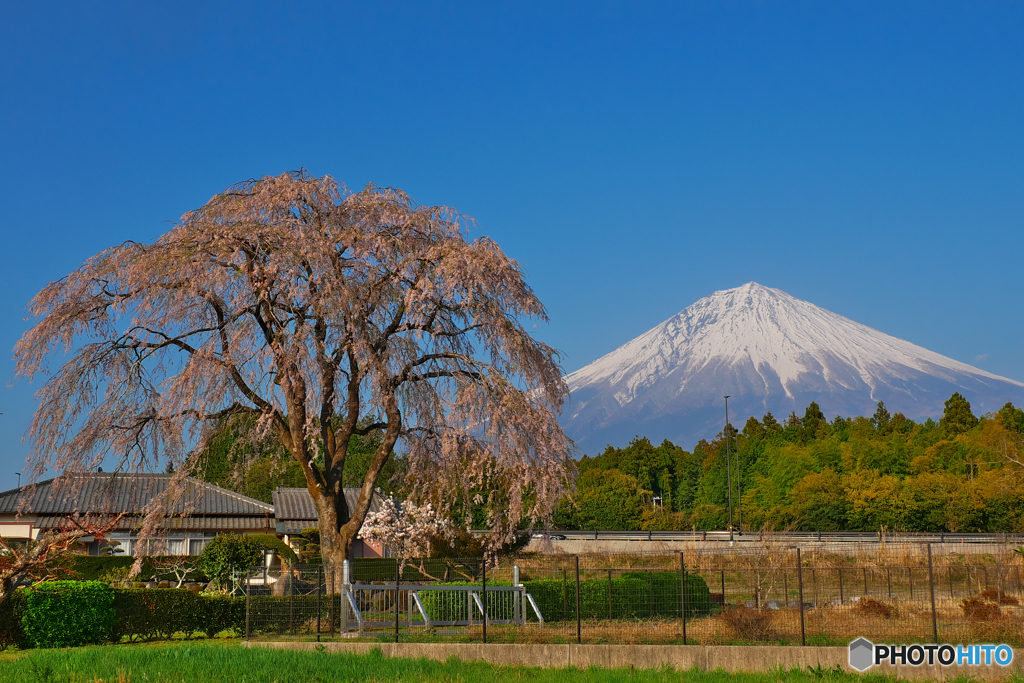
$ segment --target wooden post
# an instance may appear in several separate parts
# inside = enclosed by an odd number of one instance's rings
[[[801,549],[797,546],[796,551],[797,557],[798,579],[799,594],[798,594],[800,614],[801,634],[801,642],[803,646],[806,646],[805,616],[804,609],[804,601],[802,575]]]
[[[579,556],[574,556],[575,566],[575,574],[576,580],[575,584],[576,588],[576,605],[577,627],[577,643],[581,645],[581,610],[580,587]]]
[[[934,584],[932,553],[931,543],[927,544],[929,572],[929,578],[931,601],[931,605],[933,628],[934,643],[939,644],[938,636],[937,617]]]

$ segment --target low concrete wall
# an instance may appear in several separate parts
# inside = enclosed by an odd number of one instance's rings
[[[388,657],[424,658],[440,661],[455,657],[465,661],[485,661],[492,664],[558,668],[599,666],[605,668],[657,668],[668,666],[678,670],[700,669],[733,672],[765,672],[780,667],[784,670],[809,667],[833,668],[838,665],[846,671],[857,673],[848,664],[848,649],[844,647],[753,646],[595,645],[432,643],[332,643],[321,644],[329,651],[365,654],[376,648]],[[989,666],[880,666],[869,668],[869,673],[891,674],[905,679],[942,681],[965,675],[984,680],[999,680],[1016,673],[1024,673],[1024,651],[1015,650],[1013,663],[1009,667]],[[245,646],[313,650],[319,644],[310,642],[277,642],[247,641]]]

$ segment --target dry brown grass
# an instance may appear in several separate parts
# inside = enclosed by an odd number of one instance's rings
[[[738,639],[754,641],[772,640],[776,638],[776,632],[773,626],[773,615],[770,611],[753,609],[745,606],[739,606],[724,610],[719,617]]]
[[[855,604],[854,611],[862,616],[871,617],[879,617],[885,619],[889,619],[893,616],[894,610],[893,606],[887,604],[872,598],[862,598]]]
[[[1007,594],[1001,590],[991,589],[993,590],[984,590],[979,594],[981,598],[999,605],[1006,606],[1015,606],[1019,605],[1018,599],[1011,595]]]
[[[961,608],[968,623],[989,622],[998,620],[1002,617],[1002,613],[998,604],[987,602],[978,597],[972,597],[961,602]]]

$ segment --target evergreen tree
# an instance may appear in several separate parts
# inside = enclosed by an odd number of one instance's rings
[[[782,433],[782,427],[774,417],[770,410],[763,416],[762,421],[766,433],[772,434]]]
[[[940,426],[949,439],[968,431],[978,424],[978,418],[972,413],[970,403],[959,392],[955,392],[946,402],[943,416],[940,420]]]
[[[889,412],[882,401],[879,401],[877,405],[876,410],[870,421],[876,432],[884,433],[888,427],[891,419],[890,413]]]
[[[819,437],[819,430],[827,426],[827,419],[816,402],[812,401],[806,409],[804,417],[802,421],[802,439],[804,443],[808,443]]]

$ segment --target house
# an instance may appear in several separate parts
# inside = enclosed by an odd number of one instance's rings
[[[107,535],[107,540],[119,542],[118,549],[127,556],[140,551],[146,554],[198,555],[209,541],[219,533],[274,533],[274,506],[191,477],[185,478],[184,489],[167,504],[168,511],[155,534],[144,542],[145,548],[139,548],[139,533],[147,505],[156,498],[167,495],[172,474],[128,474],[99,472],[76,474],[38,482],[32,492],[28,486],[0,492],[0,536],[19,539],[35,539],[40,533],[59,527],[69,516],[86,515],[97,521],[124,513],[116,529]],[[91,539],[85,544],[88,554],[100,554],[100,543]],[[23,494],[28,494],[20,514],[19,507]]]
[[[306,528],[316,528],[318,524],[316,511],[311,496],[306,488],[279,487],[272,494],[275,512],[277,534],[282,537],[286,543],[290,543],[290,537],[298,535]],[[382,546],[365,541],[357,538],[352,549],[352,557],[387,557],[386,549]],[[349,510],[353,508],[358,500],[360,488],[343,488]],[[380,510],[380,497],[376,491],[370,501],[369,513]]]
[[[58,527],[71,516],[80,515],[98,521],[124,513],[117,527],[106,536],[107,541],[117,541],[118,554],[131,555],[137,554],[198,555],[209,541],[219,533],[277,534],[287,543],[304,529],[317,527],[317,515],[308,490],[304,488],[279,488],[272,493],[273,504],[268,504],[192,477],[185,477],[183,490],[167,503],[167,512],[155,534],[143,542],[138,538],[148,504],[161,496],[168,496],[172,474],[130,474],[97,472],[73,474],[36,483],[34,491],[28,486],[0,492],[0,538],[35,539],[41,533]],[[383,547],[357,539],[352,550],[353,557],[385,557],[386,553]],[[95,556],[101,552],[101,542],[87,538],[83,550]],[[359,488],[345,488],[348,506],[353,507],[358,499]],[[371,513],[380,509],[380,496],[375,493],[370,506]]]

